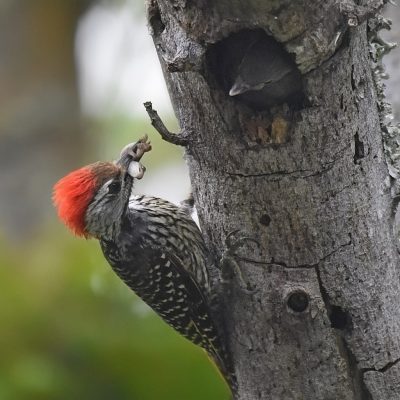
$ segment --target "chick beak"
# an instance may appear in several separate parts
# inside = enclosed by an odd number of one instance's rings
[[[235,81],[229,92],[229,96],[236,96],[246,92],[250,90],[250,88],[248,84],[246,84],[240,76],[238,76]]]

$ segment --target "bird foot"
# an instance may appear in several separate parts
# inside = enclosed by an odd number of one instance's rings
[[[237,237],[234,237],[241,231],[237,229],[230,232],[228,234],[225,240],[225,244],[227,249],[226,252],[228,252],[233,256],[237,255],[236,254],[236,250],[246,244],[246,242],[252,242],[256,244],[259,248],[260,244],[259,241],[252,237],[239,235],[241,236]]]
[[[239,230],[235,230],[230,232],[227,236],[225,241],[226,249],[220,261],[221,271],[221,281],[224,285],[230,283],[235,276],[237,277],[241,290],[247,294],[253,294],[256,290],[249,285],[245,280],[241,268],[236,259],[237,256],[236,251],[248,242],[253,242],[259,246],[259,242],[254,238],[246,236],[235,237],[236,234],[238,234]]]

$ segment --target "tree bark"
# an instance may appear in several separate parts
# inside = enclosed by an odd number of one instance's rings
[[[369,8],[353,5],[349,1],[279,0],[264,1],[200,0],[151,0],[148,4],[148,20],[178,120],[188,142],[186,154],[201,227],[213,257],[218,261],[225,248],[225,239],[230,232],[237,230],[259,240],[259,247],[248,241],[237,253],[237,260],[251,292],[243,290],[237,274],[233,277],[228,294],[221,297],[223,311],[220,316],[235,365],[239,386],[237,399],[302,399],[384,400],[400,398],[400,350],[399,263],[398,240],[393,231],[397,189],[388,165],[392,163],[386,150],[381,95],[370,53],[374,32],[366,20],[379,10],[383,2],[376,2]],[[292,54],[302,75],[305,101],[302,107],[280,105],[268,110],[254,110],[229,95],[219,83],[215,65],[211,61],[214,45],[233,33],[248,29],[262,29]]]

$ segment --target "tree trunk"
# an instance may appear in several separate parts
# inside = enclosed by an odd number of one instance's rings
[[[322,399],[388,400],[400,398],[400,350],[399,263],[398,240],[393,231],[397,191],[393,177],[397,171],[389,150],[397,150],[385,138],[384,111],[377,75],[379,56],[372,63],[370,49],[381,50],[374,31],[367,21],[382,4],[367,9],[347,1],[281,0],[262,1],[202,0],[151,0],[148,5],[149,23],[181,129],[189,137],[186,154],[201,227],[212,254],[217,261],[224,251],[227,234],[236,230],[259,241],[259,246],[248,240],[236,253],[241,270],[251,291],[244,290],[237,274],[232,277],[228,295],[222,296],[224,312],[220,315],[235,365],[239,388],[237,399]],[[235,97],[230,97],[222,82],[227,72],[223,57],[240,50],[240,36],[261,28],[293,56],[302,75],[304,98],[301,106],[284,104],[265,109],[249,106]],[[375,29],[386,21],[375,19]],[[231,41],[221,41],[236,32]]]

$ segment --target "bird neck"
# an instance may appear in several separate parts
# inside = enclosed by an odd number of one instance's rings
[[[129,199],[132,191],[133,181],[132,177],[126,177],[120,195],[111,203],[94,202],[88,206],[85,218],[86,229],[89,235],[98,239],[103,239],[109,241],[117,237],[120,233],[124,217],[128,210]]]

